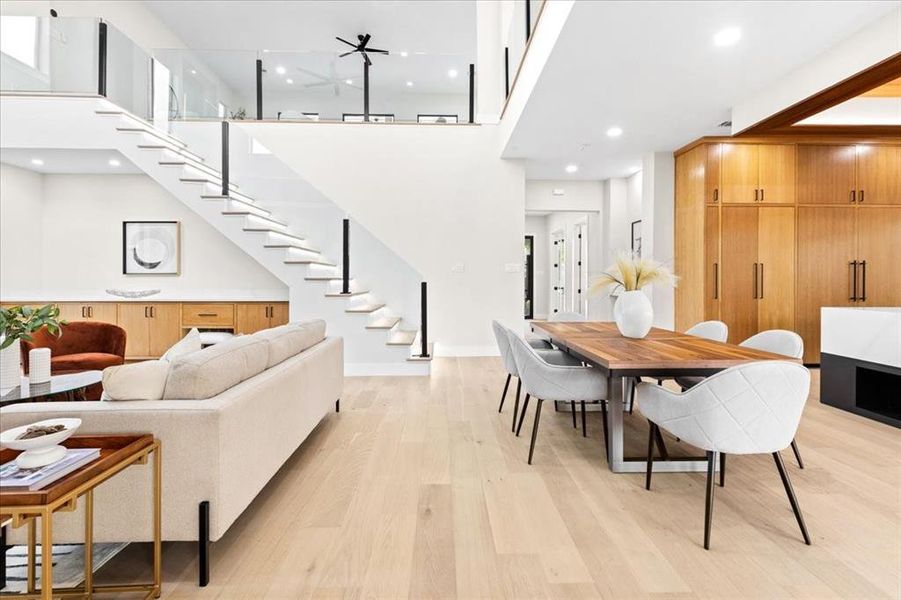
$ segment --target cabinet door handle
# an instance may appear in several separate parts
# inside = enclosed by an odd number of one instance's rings
[[[867,261],[865,260],[860,262],[862,274],[861,283],[861,294],[860,301],[864,302],[867,300],[866,285],[866,281]]]
[[[715,188],[713,191],[713,202],[716,203],[718,202],[718,188]]]
[[[198,316],[203,317],[215,317],[219,315],[216,313],[199,313]]]
[[[856,191],[854,190],[852,190],[849,195],[849,202],[851,203],[855,203],[856,201]]]
[[[859,191],[859,203],[863,203],[864,201],[864,190],[862,189],[860,190]]]
[[[753,298],[756,299],[758,298],[758,263],[755,262],[753,265],[753,275],[754,279],[753,284],[754,289],[753,294]]]
[[[148,309],[150,307],[145,306],[144,309],[144,314],[145,318],[149,318]]]
[[[151,318],[155,318],[155,308],[156,307],[152,306],[150,308],[150,316]]]
[[[849,301],[853,302],[857,301],[857,269],[858,261],[849,261],[849,266],[851,270],[851,286],[852,290],[851,295],[849,298]]]
[[[718,274],[718,263],[714,263],[714,284],[713,299],[717,300],[718,298],[719,277]]]
[[[82,313],[82,317],[85,318],[86,316],[86,307],[84,306],[82,306],[81,313]]]
[[[754,193],[754,201],[757,202],[759,201],[759,194],[760,190],[755,188]]]
[[[93,318],[93,309],[92,305],[87,307],[88,311],[88,316],[89,318]]]
[[[760,193],[760,201],[763,202],[764,202],[765,194],[765,189],[761,188]]]
[[[764,296],[764,264],[760,262],[759,267],[760,271],[759,280],[759,293],[758,298],[763,300]]]

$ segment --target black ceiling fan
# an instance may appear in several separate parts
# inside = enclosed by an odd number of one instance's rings
[[[372,63],[367,53],[375,53],[388,55],[390,51],[374,48],[366,48],[371,36],[370,34],[361,34],[357,36],[358,41],[357,45],[339,37],[336,37],[336,39],[350,46],[355,49],[339,55],[339,57],[344,57],[356,53],[360,53],[363,57],[367,67],[371,65]]]

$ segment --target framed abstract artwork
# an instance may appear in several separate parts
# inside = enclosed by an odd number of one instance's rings
[[[180,271],[180,221],[125,221],[123,225],[122,250],[123,274],[132,275],[178,275]]]
[[[631,223],[631,248],[633,255],[640,258],[642,255],[642,220],[638,220]]]

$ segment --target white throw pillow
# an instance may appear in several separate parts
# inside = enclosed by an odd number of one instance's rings
[[[149,360],[118,366],[114,366],[104,369],[102,377],[103,391],[102,400],[162,400],[170,366],[168,362],[163,360]]]
[[[201,335],[197,328],[192,328],[187,335],[167,350],[160,360],[170,362],[176,358],[185,355],[201,350]]]

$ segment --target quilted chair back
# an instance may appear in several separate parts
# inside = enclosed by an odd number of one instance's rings
[[[506,328],[494,319],[492,326],[494,334],[504,366],[509,375],[518,376],[517,366],[511,348],[508,336],[506,332]]]
[[[786,330],[768,330],[759,333],[745,340],[739,344],[741,346],[774,353],[794,358],[799,359],[803,356],[804,349],[803,340],[797,333]]]
[[[711,320],[698,323],[688,329],[685,333],[691,335],[714,341],[722,342],[726,342],[728,337],[728,327],[723,321]]]
[[[729,368],[706,379],[680,395],[656,385],[642,384],[639,389],[640,410],[649,419],[675,436],[701,449],[732,454],[772,453],[786,448],[794,438],[809,391],[810,373],[804,366],[793,362],[773,361],[761,361]]]
[[[552,322],[582,322],[587,321],[586,317],[578,313],[567,311],[560,311],[550,316],[549,321]]]

